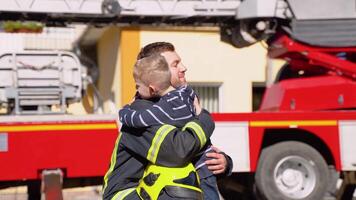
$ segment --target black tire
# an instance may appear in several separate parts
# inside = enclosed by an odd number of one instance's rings
[[[323,199],[328,187],[329,176],[329,172],[327,164],[319,152],[309,145],[300,142],[291,141],[287,142],[281,142],[270,146],[262,150],[255,176],[255,182],[259,194],[263,199],[274,200],[316,200]]]

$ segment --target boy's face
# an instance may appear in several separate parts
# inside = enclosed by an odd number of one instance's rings
[[[136,89],[142,99],[149,99],[153,97],[151,92],[150,91],[149,87],[143,83],[139,81],[136,81]]]
[[[176,88],[185,84],[186,84],[185,73],[187,70],[187,69],[183,64],[181,61],[181,59],[178,54],[174,51],[166,51],[160,54],[165,58],[169,66],[169,68],[171,72],[171,82],[172,86]]]

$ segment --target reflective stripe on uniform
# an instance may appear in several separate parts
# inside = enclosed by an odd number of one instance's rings
[[[123,134],[119,133],[119,137],[118,135],[117,139],[115,143],[115,146],[111,156],[110,167],[106,174],[105,173],[104,179],[103,190],[104,192],[107,186],[108,179],[111,174],[112,173],[115,166],[116,162],[117,151],[120,139],[121,139],[121,135]]]
[[[111,199],[112,200],[122,200],[131,193],[137,189],[135,188],[130,188],[120,191],[114,195]]]
[[[175,129],[175,127],[171,125],[165,124],[159,128],[154,137],[150,148],[147,155],[147,159],[153,163],[155,163],[157,158],[157,157],[161,144],[165,138],[168,133],[174,129]]]
[[[198,174],[197,174],[194,166],[191,162],[185,166],[179,167],[173,168],[175,167],[166,167],[149,164],[145,170],[144,174],[140,181],[136,191],[139,196],[143,199],[147,199],[142,196],[142,191],[143,189],[152,200],[157,200],[163,189],[168,186],[172,186],[186,189],[197,192],[201,195],[201,190],[199,187],[200,183]],[[152,184],[148,185],[145,181],[145,178],[148,178],[153,175],[157,175],[157,178],[153,179]],[[181,181],[184,179],[186,181]]]
[[[200,141],[200,148],[201,148],[205,145],[206,141],[207,141],[206,136],[203,130],[199,124],[195,122],[190,122],[188,123],[183,127],[183,131],[187,130],[186,129],[186,128],[190,128],[193,129],[193,130],[198,137]]]

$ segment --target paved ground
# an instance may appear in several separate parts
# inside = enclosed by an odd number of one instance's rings
[[[87,187],[68,189],[64,189],[63,192],[63,196],[64,200],[101,200],[101,186],[94,186],[92,187]],[[3,190],[0,190],[0,200],[27,200],[27,188],[25,187],[15,187],[7,189]],[[44,197],[41,198],[44,199]]]
[[[63,194],[64,200],[101,200],[101,186],[90,186],[92,187],[87,187],[68,189],[64,189]],[[25,187],[15,187],[7,189],[1,190],[0,191],[0,200],[27,200],[27,188]],[[335,200],[335,198],[329,197],[328,198],[324,198],[324,200]],[[352,199],[356,200],[356,197]]]

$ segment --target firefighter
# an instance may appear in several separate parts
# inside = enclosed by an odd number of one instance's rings
[[[139,181],[144,175],[144,170],[150,163],[155,165],[180,168],[189,164],[192,159],[199,151],[201,147],[201,143],[199,137],[204,137],[209,138],[214,130],[214,124],[210,115],[206,110],[202,110],[197,119],[189,122],[184,131],[176,128],[170,125],[164,125],[141,130],[126,127],[122,127],[121,132],[116,142],[114,150],[111,159],[110,167],[104,178],[103,191],[103,200],[115,199],[136,200],[141,199],[136,191]],[[131,106],[132,109],[144,109],[152,105],[152,102],[144,100],[136,100]],[[191,185],[196,188],[197,176],[188,176],[188,186]],[[170,194],[163,193],[158,199],[169,199]],[[195,194],[197,200],[200,198],[200,194],[193,191],[189,195]],[[147,153],[154,148],[153,154]],[[173,193],[176,191],[168,191]],[[125,133],[130,131],[130,134]],[[178,190],[178,195],[180,194]]]
[[[194,159],[194,163],[197,169],[198,173],[200,177],[201,187],[203,191],[205,200],[212,200],[219,199],[219,195],[217,185],[217,174],[221,174],[230,175],[232,167],[232,161],[230,157],[221,152],[217,148],[213,148],[217,152],[212,152],[206,153],[206,158],[205,155],[200,156],[200,159]],[[171,74],[171,85],[176,88],[186,87],[187,83],[185,77],[185,73],[187,70],[180,57],[176,51],[174,45],[170,43],[166,42],[156,42],[149,44],[142,48],[136,60],[141,60],[144,58],[150,57],[156,54],[159,54],[165,58],[168,64]],[[205,159],[210,157],[214,159]],[[209,148],[204,150],[208,150],[212,148]],[[229,170],[226,170],[227,166]]]
[[[148,176],[151,172],[155,175],[162,171],[166,172],[168,170],[155,167],[156,165],[160,166],[173,167],[182,169],[182,178],[188,173],[190,174],[181,180],[189,180],[188,185],[181,187],[167,187],[165,185],[160,189],[155,190],[154,193],[162,192],[157,199],[174,199],[180,197],[186,199],[190,198],[197,199],[201,198],[200,189],[196,187],[198,182],[196,174],[189,164],[194,156],[198,153],[202,145],[199,139],[200,129],[202,129],[206,138],[209,138],[212,133],[214,124],[210,116],[204,109],[197,119],[192,122],[197,125],[189,127],[183,131],[168,125],[141,130],[136,130],[132,128],[123,127],[117,141],[112,155],[110,167],[104,178],[104,199],[140,199],[138,192],[141,193],[141,188],[147,190],[147,185],[143,181],[153,177]],[[181,65],[179,56],[175,53],[173,45],[170,44],[173,48],[163,46],[147,45],[155,48],[143,48],[138,57],[146,55],[156,50],[167,59],[168,64],[170,64],[172,75],[172,85],[176,85],[185,82],[184,74],[187,69]],[[217,152],[208,154],[208,157],[215,158],[207,161],[208,167],[212,172],[199,172],[204,176],[212,174],[231,174],[232,162],[230,158],[222,153]],[[158,130],[164,126],[167,126],[167,132],[163,133],[164,137],[160,141],[160,145],[157,149],[153,160],[147,157],[149,149],[153,144],[152,142]],[[155,99],[150,99],[153,101],[137,100],[131,105],[132,109],[143,109],[151,106]],[[142,177],[139,188],[137,189],[139,182]],[[173,61],[176,65],[171,66]],[[148,166],[147,168],[144,175],[144,169]],[[130,134],[125,134],[125,132],[130,132]],[[167,55],[163,54],[167,51]],[[145,193],[141,196],[145,197]],[[167,181],[173,181],[172,179]]]

